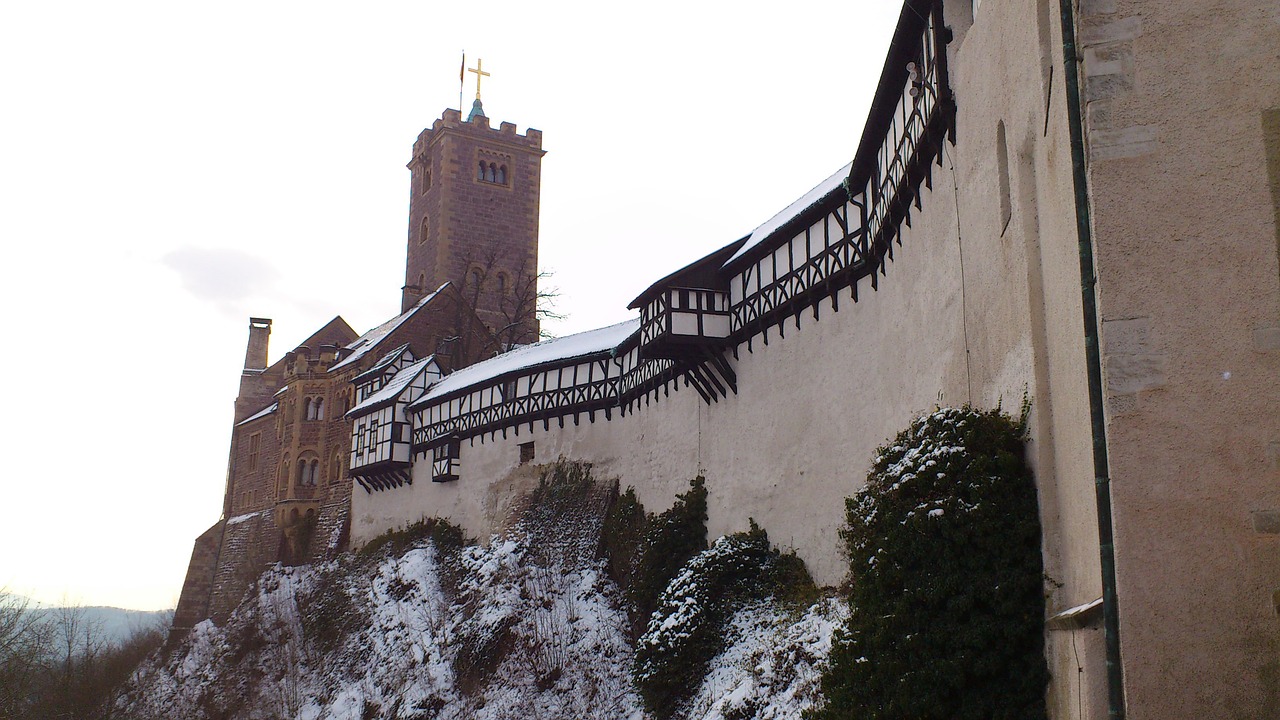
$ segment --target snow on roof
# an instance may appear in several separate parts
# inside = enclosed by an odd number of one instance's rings
[[[845,165],[801,197],[754,230],[740,249],[723,264],[726,266],[743,256],[766,239],[785,224],[813,206],[834,191],[840,188],[843,181],[851,172],[852,162]]]
[[[346,416],[353,417],[363,414],[362,411],[381,405],[390,400],[397,398],[412,381],[427,369],[428,365],[433,362],[435,356],[430,356],[407,366],[402,369],[382,388],[369,396],[350,410]]]
[[[353,384],[360,384],[362,380],[377,374],[391,364],[400,358],[409,347],[409,343],[405,343],[386,354],[365,372],[361,373],[352,379]]]
[[[367,332],[345,347],[354,351],[347,357],[330,367],[329,372],[338,370],[355,362],[377,346],[382,341],[418,310],[427,304],[450,283],[446,282],[433,292],[425,296],[407,311]]]
[[[614,349],[639,329],[639,318],[634,318],[614,325],[537,343],[519,348],[490,359],[459,370],[447,376],[428,391],[415,405],[444,396],[457,390],[480,384],[507,373],[546,363],[598,353]]]
[[[270,511],[265,510],[239,515],[228,519],[226,523],[228,525],[235,525],[249,520],[255,517],[263,515]]]
[[[272,404],[254,414],[237,424],[239,426],[272,414],[278,409],[279,403],[274,401]]]

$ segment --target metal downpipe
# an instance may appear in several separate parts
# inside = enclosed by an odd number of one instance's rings
[[[1092,438],[1102,589],[1109,713],[1111,720],[1120,720],[1126,716],[1121,658],[1110,486],[1097,313],[1096,278],[1092,241],[1088,187],[1085,160],[1078,63],[1081,59],[1077,52],[1072,4],[1074,0],[1060,0],[1064,69],[1081,277],[1081,287]]]

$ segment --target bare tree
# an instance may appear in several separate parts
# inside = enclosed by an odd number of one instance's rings
[[[474,250],[463,256],[462,264],[466,269],[460,281],[455,282],[458,295],[467,310],[475,313],[483,323],[488,345],[501,352],[548,337],[541,329],[543,321],[563,319],[553,308],[559,294],[556,289],[547,287],[549,273],[536,271],[532,258],[517,258],[495,247],[482,250]]]
[[[100,619],[94,619],[90,609],[78,604],[64,603],[63,607],[44,609],[31,606],[25,598],[0,589],[0,720],[54,719],[83,720],[110,718],[130,676],[146,656],[160,647],[165,638],[170,618],[163,618],[135,630],[121,642],[110,642]]]
[[[34,716],[32,705],[38,696],[48,663],[52,627],[31,608],[28,599],[0,588],[0,718],[17,720]]]

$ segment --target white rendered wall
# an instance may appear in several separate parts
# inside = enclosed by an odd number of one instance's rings
[[[538,464],[565,458],[594,462],[597,477],[619,478],[623,486],[634,486],[647,509],[662,510],[700,472],[708,478],[710,536],[745,529],[753,517],[780,547],[797,549],[821,584],[838,584],[845,572],[837,532],[844,519],[844,500],[860,489],[876,449],[917,415],[939,404],[961,404],[970,401],[954,213],[955,201],[949,174],[937,174],[934,191],[922,190],[925,211],[914,216],[876,293],[864,279],[857,305],[844,293],[837,314],[825,302],[818,322],[806,310],[799,329],[789,320],[784,340],[772,329],[768,347],[756,336],[751,353],[742,345],[737,363],[739,393],[709,406],[689,387],[624,416],[567,419],[565,428],[527,430],[462,444],[460,480],[453,483],[431,483],[429,462],[415,463],[413,485],[370,494],[357,487],[353,499],[353,540],[358,545],[387,530],[427,516],[447,516],[481,538],[502,526],[513,495],[528,490],[537,479],[529,469],[518,469],[519,444],[533,440]],[[983,366],[1003,369],[975,392],[975,401],[990,403],[1001,397],[1014,413],[1025,389],[1033,384],[1026,333],[989,350]],[[999,265],[966,273],[1000,273]]]

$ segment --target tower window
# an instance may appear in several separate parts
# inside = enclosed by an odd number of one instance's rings
[[[419,193],[424,194],[431,188],[431,172],[427,167],[423,166],[420,170],[419,177]]]
[[[324,398],[318,398],[307,397],[304,402],[305,412],[304,418],[308,421],[324,420]]]
[[[429,219],[425,214],[420,223],[420,231],[419,240],[420,244],[427,242],[429,227]]]
[[[299,459],[297,469],[299,486],[307,487],[311,487],[316,485],[319,478],[319,459],[313,456],[309,457],[305,456]]]
[[[486,151],[480,151],[480,157],[477,162],[477,181],[504,186],[509,186],[510,182],[509,164],[511,160],[510,156],[493,154]]]
[[[257,469],[259,460],[261,433],[254,433],[249,437],[248,460],[248,471],[254,471]]]

